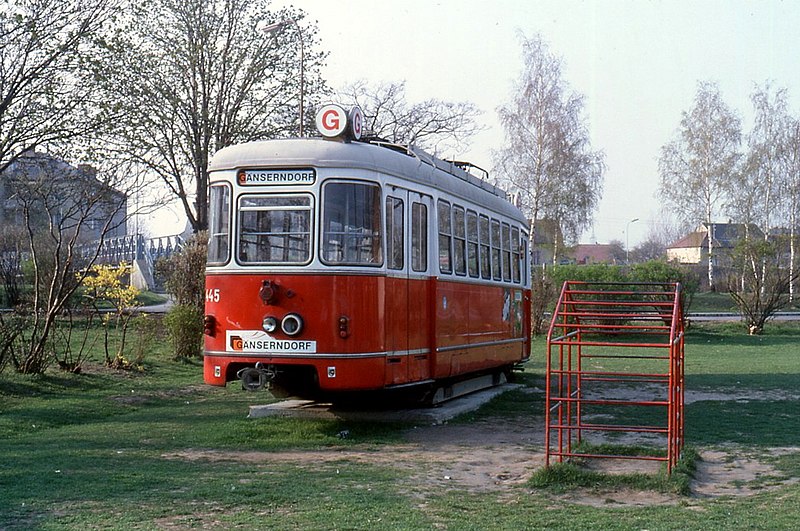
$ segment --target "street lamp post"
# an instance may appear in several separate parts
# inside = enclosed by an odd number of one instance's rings
[[[629,264],[629,228],[630,224],[639,221],[639,218],[634,218],[627,223],[625,232],[626,236],[626,264]]]
[[[299,67],[300,73],[299,115],[300,122],[299,127],[299,136],[303,138],[304,124],[304,51],[304,46],[301,29],[297,21],[292,18],[288,18],[281,21],[274,23],[262,28],[262,31],[267,34],[273,33],[289,25],[293,25],[296,29],[298,39],[300,47],[300,63]]]

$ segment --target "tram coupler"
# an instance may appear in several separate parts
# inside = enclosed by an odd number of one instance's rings
[[[273,365],[267,365],[259,362],[253,367],[247,367],[242,369],[237,372],[237,377],[240,379],[243,390],[256,391],[265,387],[269,389],[271,382],[275,379],[277,372]]]

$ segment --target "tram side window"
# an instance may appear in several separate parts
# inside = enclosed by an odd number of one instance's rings
[[[491,235],[492,257],[492,267],[493,279],[497,280],[501,280],[501,237],[500,222],[495,219],[491,219]]]
[[[387,246],[387,267],[390,269],[399,270],[403,269],[404,263],[404,215],[403,211],[404,205],[401,199],[389,196],[386,199],[386,224]]]
[[[215,185],[210,187],[209,208],[209,227],[208,260],[209,264],[225,264],[229,259],[230,216],[231,200],[230,188],[226,185]]]
[[[476,212],[472,211],[467,211],[467,259],[468,273],[470,277],[479,277],[478,238],[478,217]]]
[[[444,201],[439,201],[437,205],[437,215],[439,236],[438,240],[439,268],[441,273],[452,273],[451,248],[452,233],[451,224],[451,209],[450,204]]]
[[[245,264],[266,263],[288,263],[296,264],[307,263],[310,259],[311,196],[252,196],[241,196],[239,204],[239,246],[238,257],[240,262]]]
[[[520,233],[518,227],[511,227],[511,233],[512,271],[513,283],[520,283],[520,263],[521,259],[520,248]]]
[[[359,265],[380,266],[383,261],[381,242],[381,192],[379,186],[374,184],[347,182],[333,182],[324,184],[323,193],[323,217],[321,247],[322,261],[328,264]]]
[[[510,226],[504,222],[502,225],[502,240],[503,262],[503,281],[511,281],[511,254],[510,231]]]
[[[412,203],[412,221],[411,234],[412,256],[412,269],[416,272],[423,272],[427,270],[428,253],[427,255],[428,237],[427,206],[424,203]]]
[[[453,220],[454,270],[457,275],[466,275],[466,257],[465,212],[463,207],[457,206],[453,206]]]
[[[521,259],[522,265],[522,283],[527,286],[530,280],[530,274],[529,270],[530,260],[528,245],[529,241],[529,235],[523,231],[522,236],[522,255]]]
[[[487,216],[481,215],[479,219],[480,268],[481,277],[485,279],[491,279],[491,267],[490,238],[489,220]]]

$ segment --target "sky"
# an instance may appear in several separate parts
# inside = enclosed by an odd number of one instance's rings
[[[676,136],[682,112],[690,110],[699,80],[718,82],[725,102],[742,117],[745,131],[750,128],[751,92],[766,82],[788,89],[792,112],[800,115],[800,1],[709,1],[421,0],[389,1],[380,0],[274,0],[272,6],[294,5],[306,12],[308,21],[316,21],[322,48],[330,53],[323,74],[334,89],[363,78],[370,83],[405,80],[408,99],[412,102],[431,98],[472,102],[484,112],[479,119],[486,127],[463,153],[446,154],[491,170],[492,152],[503,146],[504,134],[497,117],[497,107],[511,100],[514,81],[520,76],[522,65],[520,36],[540,34],[563,64],[562,77],[572,90],[583,95],[592,148],[605,152],[607,166],[603,195],[594,217],[594,227],[586,231],[580,241],[606,243],[614,239],[635,246],[665,219],[656,196],[658,184],[657,162],[661,147]]]
[[[485,128],[462,153],[442,153],[491,170],[493,151],[503,146],[504,134],[495,110],[512,98],[513,82],[522,74],[521,36],[541,35],[562,62],[562,77],[572,90],[585,96],[585,113],[593,149],[604,151],[607,167],[602,198],[594,217],[594,225],[580,237],[583,243],[619,241],[632,247],[644,240],[652,227],[658,227],[666,217],[656,196],[658,184],[657,162],[661,147],[676,136],[682,112],[690,110],[699,80],[718,82],[725,102],[742,117],[745,130],[749,129],[750,95],[755,87],[768,81],[789,91],[792,112],[800,115],[800,1],[670,1],[484,0],[273,0],[272,7],[293,5],[308,14],[300,26],[316,23],[322,48],[329,53],[323,75],[335,90],[362,78],[371,84],[386,81],[404,81],[409,102],[430,99],[473,102],[484,112],[479,119]]]

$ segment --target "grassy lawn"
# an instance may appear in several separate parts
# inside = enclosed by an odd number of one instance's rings
[[[731,297],[729,293],[711,292],[699,292],[693,296],[689,310],[690,313],[711,312],[738,312],[738,308]],[[800,311],[800,299],[797,299],[784,308],[780,311]]]
[[[172,361],[164,343],[153,345],[140,373],[105,370],[96,360],[80,375],[51,371],[40,377],[19,376],[9,367],[0,377],[0,529],[156,529],[160,528],[357,529],[794,529],[800,519],[800,484],[787,484],[747,496],[677,497],[675,503],[645,503],[640,506],[588,505],[571,502],[563,497],[576,488],[596,490],[601,498],[609,490],[632,489],[659,494],[648,483],[611,484],[599,477],[588,477],[588,485],[543,486],[535,479],[500,490],[477,491],[452,484],[430,484],[420,471],[428,465],[421,458],[418,469],[393,465],[391,459],[355,460],[348,451],[355,449],[376,455],[415,451],[407,439],[408,425],[282,418],[246,419],[249,404],[266,404],[268,395],[244,393],[236,384],[223,389],[203,385],[201,364]],[[730,394],[730,399],[694,401],[686,406],[687,444],[699,451],[734,448],[736,454],[763,456],[781,477],[800,478],[800,325],[772,324],[762,337],[749,337],[726,325],[692,325],[687,342],[687,390]],[[531,422],[543,421],[541,395],[520,390],[504,394],[479,411],[451,423],[453,429],[485,422],[516,422],[523,410]],[[521,380],[528,388],[542,387],[544,340],[535,340],[535,354]],[[543,450],[537,441],[529,449],[532,455]],[[773,447],[794,448],[767,455]]]

